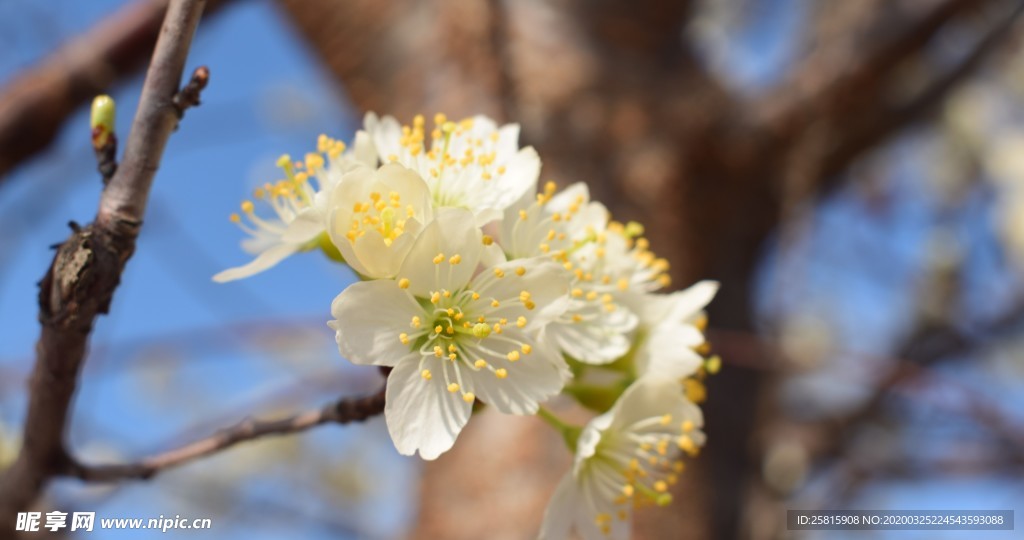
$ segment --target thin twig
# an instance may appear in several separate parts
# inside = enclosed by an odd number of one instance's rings
[[[247,419],[218,433],[173,450],[152,456],[135,463],[104,465],[85,465],[69,459],[66,468],[59,473],[89,482],[111,482],[128,479],[148,479],[158,473],[219,452],[241,443],[269,436],[277,436],[297,433],[328,423],[345,424],[364,421],[383,412],[385,403],[385,389],[371,395],[355,398],[344,398],[328,404],[323,407],[278,420]]]
[[[39,302],[42,331],[36,346],[36,360],[30,384],[22,448],[15,462],[0,478],[0,530],[13,531],[15,515],[30,505],[40,494],[49,480],[63,468],[67,460],[64,439],[72,400],[86,353],[88,338],[97,317],[107,311],[125,265],[133,252],[145,209],[148,193],[168,139],[178,120],[171,98],[176,94],[192,38],[205,4],[205,0],[172,0],[168,8],[145,80],[137,112],[127,141],[124,161],[103,191],[95,220],[85,227],[77,228],[59,248],[50,267],[40,284]]]
[[[95,96],[108,91],[118,82],[136,73],[148,58],[158,37],[169,0],[141,0],[127,5],[83,34],[70,40],[40,63],[20,73],[0,90],[0,184],[8,172],[49,145],[72,113]],[[209,14],[228,4],[230,0],[208,0],[205,13]]]

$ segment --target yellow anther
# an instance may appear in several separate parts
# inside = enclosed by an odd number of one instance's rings
[[[527,320],[524,316],[520,316],[517,318],[516,325],[517,327],[522,328],[527,324]]]
[[[438,126],[439,126],[447,122],[447,116],[443,113],[437,113],[434,117],[434,124]]]
[[[454,362],[457,358],[457,353],[450,353],[448,356],[449,360]]]
[[[435,264],[439,264],[445,260],[445,257],[443,253],[438,253],[433,259],[433,263]]]
[[[454,334],[455,330],[454,330],[453,326],[449,325],[446,329],[446,333],[450,335]]]
[[[451,291],[444,289],[442,291],[442,296],[445,298],[450,298],[451,296]]]
[[[523,303],[525,308],[528,310],[532,310],[536,307],[535,303],[531,300],[528,300]]]
[[[398,286],[402,289],[406,289],[410,286],[410,282],[408,278],[401,278],[398,282]]]
[[[453,255],[449,260],[450,265],[456,265],[460,263],[462,259],[460,254],[455,254],[457,255]]]
[[[444,122],[441,126],[441,131],[446,134],[450,134],[456,130],[456,125],[452,122]]]
[[[439,346],[434,346],[434,355],[439,358],[443,356],[443,349]]]
[[[485,245],[489,246],[493,244],[493,239],[491,236],[487,235],[483,235],[482,239],[482,243]]]
[[[475,396],[472,392],[468,392],[468,393],[463,394],[462,399],[467,403],[471,403],[475,400]]]
[[[519,216],[520,220],[526,220],[528,216],[527,212],[524,210],[519,210]]]
[[[504,174],[506,172],[506,168],[504,165],[497,167],[497,172],[500,176],[500,174]]]
[[[526,272],[526,268],[522,266],[520,266],[515,269],[515,273],[519,276],[523,276]]]
[[[577,298],[578,298],[582,297],[584,293],[583,293],[582,289],[578,288],[574,288],[571,292],[572,297]]]
[[[622,494],[627,497],[631,497],[634,495],[635,491],[633,486],[629,484],[627,484],[623,486],[622,490]]]
[[[448,308],[446,311],[447,315],[451,317],[452,316],[456,313],[455,312],[454,308]]]
[[[665,481],[659,480],[654,483],[653,486],[655,490],[656,491],[662,493],[666,492],[668,488],[668,487]]]
[[[503,379],[507,378],[508,374],[507,370],[503,368],[498,368],[500,369],[495,370],[495,376],[500,379]]]
[[[500,306],[500,302],[498,300],[494,299],[493,301],[492,299],[491,306],[493,308],[497,308]]]
[[[715,374],[719,372],[721,368],[721,357],[716,355],[707,359],[704,366],[706,371],[710,374]]]
[[[401,343],[407,345],[409,342],[409,338],[407,333],[400,333],[399,338]]]
[[[492,330],[493,330],[495,334],[501,334],[503,330],[501,325],[497,323],[493,325]]]
[[[694,428],[694,423],[690,420],[686,420],[681,423],[681,430],[684,432],[689,432],[693,430]]]
[[[398,160],[398,156],[394,154],[389,154],[387,157],[389,162],[397,162]]]
[[[431,298],[430,299],[431,303],[436,304],[440,301],[440,293],[436,291],[431,294]]]
[[[475,292],[472,292],[471,298],[473,299],[471,300],[478,300],[480,297],[479,293]]]
[[[287,154],[283,154],[278,158],[276,162],[276,166],[286,170],[292,166],[291,157]]]
[[[413,316],[411,320],[411,326],[414,328],[419,328],[421,325],[421,321],[420,317],[417,316]]]
[[[474,362],[474,367],[478,369],[482,369],[487,367],[487,363],[485,360],[479,359]]]
[[[451,383],[447,386],[447,390],[451,393],[453,393],[458,392],[458,391],[460,387],[458,383]]]
[[[436,325],[434,328],[434,332],[438,334],[439,334],[443,331],[443,327],[440,325]]]
[[[314,172],[324,166],[324,160],[322,156],[318,154],[314,153],[307,153],[305,157],[305,164],[308,171]]]
[[[253,213],[254,209],[254,204],[250,201],[246,200],[241,203],[241,210],[246,213],[249,214]]]
[[[432,376],[432,375],[430,371],[431,370],[425,369],[421,371],[421,377],[425,380],[431,380]]]
[[[629,285],[629,281],[625,278],[620,278],[617,283],[617,287],[618,289],[623,291],[627,290]]]
[[[672,421],[672,415],[670,414],[664,414],[659,421],[662,426],[666,426],[670,424]]]
[[[236,213],[232,213],[229,217],[230,221],[234,223],[240,223],[241,221],[241,217]]]
[[[527,355],[531,354],[532,350],[532,346],[528,344],[524,344],[521,346],[522,354]]]
[[[503,270],[500,268],[494,268],[493,272],[496,277],[499,278],[503,278],[505,274]]]
[[[595,291],[589,291],[586,295],[586,300],[591,301],[595,300],[598,296],[598,293]]]
[[[450,344],[447,349],[449,353],[455,352],[457,351],[457,347],[453,344]]]
[[[518,361],[520,359],[520,355],[518,351],[512,351],[507,354],[507,359],[512,362]]]
[[[697,452],[697,448],[694,442],[689,436],[683,435],[678,438],[676,442],[679,448],[684,451],[692,455]]]
[[[583,319],[581,315],[577,314],[573,314],[572,316],[572,320],[575,324],[576,323],[582,322]]]

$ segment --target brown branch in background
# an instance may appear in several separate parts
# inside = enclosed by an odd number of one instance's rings
[[[128,479],[148,479],[161,472],[219,452],[241,443],[269,436],[277,436],[297,433],[325,424],[345,424],[364,421],[382,413],[385,405],[385,391],[383,388],[374,394],[356,398],[344,398],[320,408],[277,420],[264,420],[248,419],[222,431],[179,448],[144,459],[136,463],[105,465],[85,465],[69,459],[66,468],[59,473],[89,482],[110,482]]]
[[[1004,43],[1024,12],[1024,3],[1017,3],[1008,13],[998,18],[995,24],[984,33],[956,65],[936,77],[916,94],[895,105],[887,106],[880,104],[867,114],[860,115],[847,124],[841,143],[834,149],[824,167],[826,174],[833,174],[850,162],[853,156],[859,155],[868,147],[901,129],[923,118],[932,111],[962,82],[975,73],[1000,45]]]
[[[85,33],[71,40],[50,55],[37,66],[23,72],[0,89],[0,181],[18,164],[46,148],[51,143],[68,116],[95,96],[109,91],[114,84],[136,73],[148,58],[157,40],[168,0],[143,0],[129,4]],[[227,4],[227,0],[209,0],[206,12],[210,13]]]
[[[0,478],[0,530],[13,531],[16,512],[25,510],[39,496],[49,479],[63,469],[68,458],[64,441],[71,403],[85,357],[88,339],[96,318],[107,311],[125,265],[132,254],[144,214],[148,193],[167,141],[178,120],[172,100],[178,89],[190,44],[204,6],[204,0],[172,0],[169,5],[143,86],[139,104],[127,142],[124,160],[103,191],[94,222],[82,228],[74,227],[72,235],[60,245],[49,269],[40,284],[39,299],[41,334],[36,346],[36,359],[30,384],[22,448],[15,462]]]
[[[904,61],[920,53],[941,29],[967,12],[987,3],[986,0],[945,0],[935,4],[931,9],[887,38],[881,38],[881,43],[865,52],[860,47],[863,41],[851,38],[846,46],[838,49],[822,46],[823,52],[809,57],[784,86],[761,103],[759,112],[775,133],[789,133],[802,130],[806,123],[825,114],[841,114],[852,105],[865,104],[870,108],[872,101],[881,94],[881,88]]]

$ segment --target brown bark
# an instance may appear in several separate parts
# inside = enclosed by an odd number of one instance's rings
[[[36,360],[29,388],[29,400],[22,447],[17,460],[0,478],[0,530],[13,531],[16,514],[34,501],[50,478],[64,467],[68,460],[64,440],[70,406],[85,357],[89,334],[97,317],[107,311],[125,265],[132,254],[144,214],[148,192],[170,134],[177,124],[178,114],[173,104],[191,40],[204,4],[204,0],[173,0],[168,9],[145,81],[139,106],[126,147],[125,159],[103,192],[94,222],[81,228],[73,224],[73,234],[58,248],[53,262],[40,284],[39,305],[42,330],[36,349]]]

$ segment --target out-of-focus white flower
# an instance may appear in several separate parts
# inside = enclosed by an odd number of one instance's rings
[[[677,380],[643,376],[627,389],[608,412],[592,420],[583,430],[578,440],[573,468],[558,485],[547,508],[539,537],[544,540],[566,539],[573,528],[585,540],[626,540],[630,535],[632,511],[635,507],[647,504],[667,505],[672,501],[668,490],[685,467],[679,456],[683,453],[695,455],[706,438],[701,430],[703,419],[699,408],[684,397]]]
[[[296,252],[313,247],[318,237],[325,232],[326,215],[331,191],[340,181],[344,174],[359,167],[375,167],[376,161],[371,139],[364,131],[356,134],[354,147],[347,151],[344,143],[321,135],[318,142],[318,153],[307,154],[303,162],[293,162],[290,156],[284,154],[277,162],[286,177],[273,184],[268,183],[254,191],[254,199],[267,204],[275,214],[267,219],[256,214],[256,204],[249,200],[241,202],[242,215],[232,213],[231,220],[250,236],[241,242],[246,252],[256,255],[255,259],[245,265],[224,270],[213,277],[214,281],[226,282],[248,277],[268,269]]]
[[[357,272],[367,278],[390,278],[396,274],[419,233],[433,217],[429,189],[421,177],[415,172],[396,164],[388,164],[376,170],[363,167],[350,171],[333,190],[328,220],[328,235],[347,263]]]
[[[389,431],[399,452],[408,456],[418,451],[424,459],[434,459],[451,447],[468,418],[477,397],[504,413],[533,415],[540,402],[560,392],[569,373],[564,360],[537,340],[539,330],[563,312],[570,275],[557,264],[540,258],[511,261],[477,272],[485,241],[469,210],[444,208],[416,240],[394,280],[365,281],[351,285],[333,301],[331,327],[335,329],[340,352],[354,363],[393,366],[387,382],[385,415]]]
[[[482,115],[456,122],[449,121],[445,115],[439,114],[434,117],[435,128],[427,133],[424,116],[416,115],[411,126],[402,126],[395,118],[388,116],[381,118],[370,112],[364,122],[365,129],[370,134],[382,163],[396,162],[416,171],[427,181],[436,207],[466,208],[473,212],[479,225],[501,218],[502,212],[525,194],[536,189],[541,161],[533,147],[518,148],[519,124],[510,124],[500,127],[492,120]]]
[[[633,355],[636,371],[640,376],[648,374],[667,378],[680,379],[693,375],[705,360],[694,350],[706,342],[703,333],[704,310],[718,291],[718,283],[713,281],[702,281],[686,289],[666,295],[647,294],[631,296],[625,303],[639,314],[640,324],[636,334],[637,345]]]
[[[574,273],[569,294],[569,306],[565,313],[545,330],[546,336],[565,353],[585,363],[606,364],[622,356],[630,349],[629,334],[637,324],[636,315],[615,303],[611,294],[610,278],[603,282],[603,245],[609,212],[602,204],[590,201],[586,184],[576,183],[555,195],[555,184],[549,182],[533,202],[521,201],[506,210],[498,235],[498,241],[508,258],[547,256]]]

